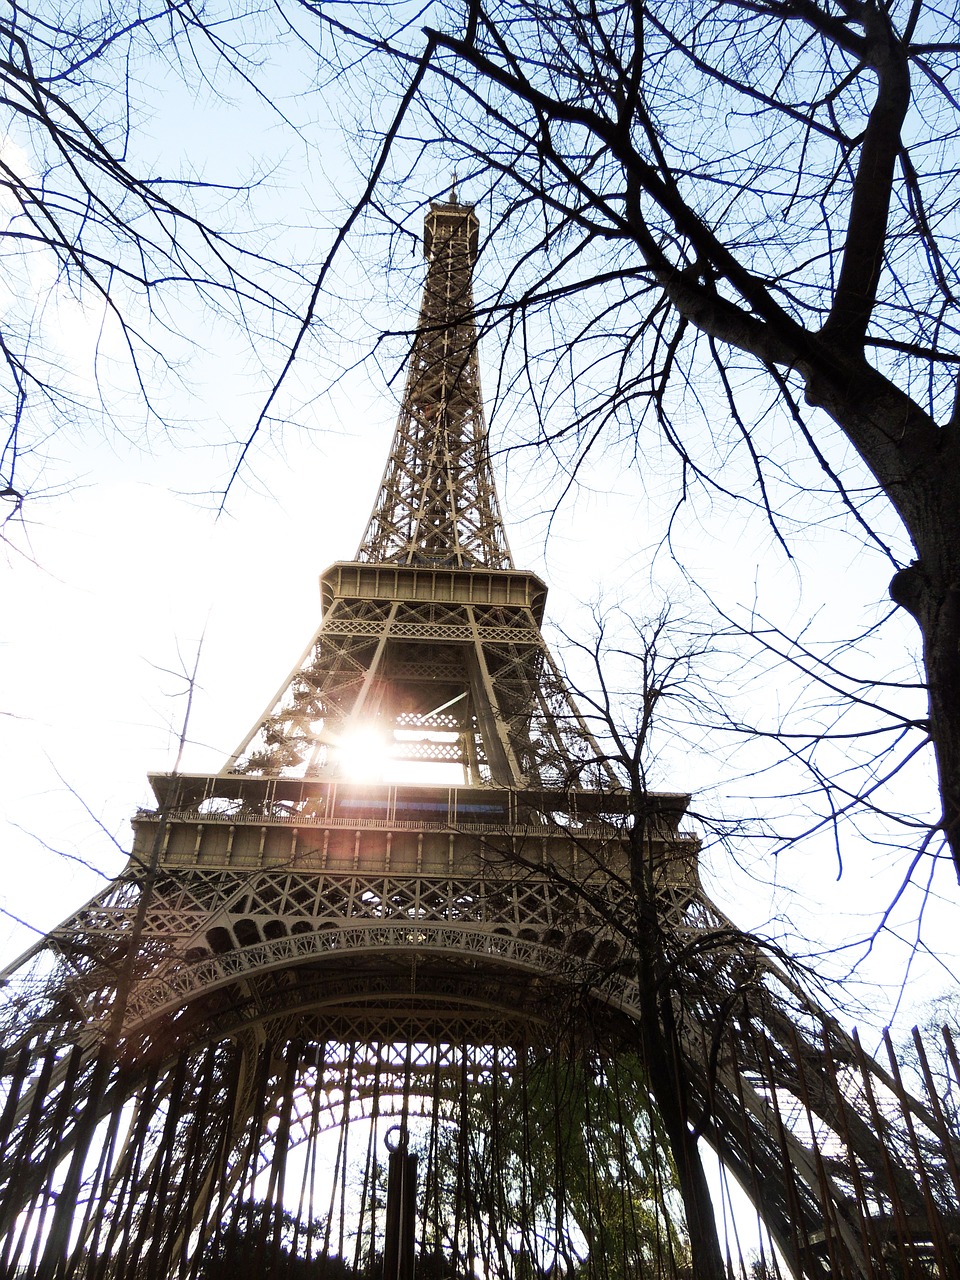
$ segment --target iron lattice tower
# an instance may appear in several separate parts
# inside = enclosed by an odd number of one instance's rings
[[[382,485],[357,556],[321,575],[322,625],[272,703],[220,774],[156,774],[156,808],[137,813],[131,863],[117,880],[6,971],[0,1027],[0,1268],[12,1276],[208,1276],[242,1237],[257,1275],[285,1274],[297,1252],[363,1276],[383,1247],[383,1200],[371,1154],[384,1124],[396,1122],[423,1144],[417,1255],[441,1276],[608,1275],[614,1257],[627,1275],[689,1275],[689,1181],[679,1148],[708,1142],[743,1187],[790,1271],[808,1277],[956,1276],[957,1153],[934,1088],[921,1104],[904,1088],[895,1059],[882,1068],[708,900],[698,879],[696,838],[681,831],[686,794],[635,794],[620,785],[575,705],[541,635],[546,586],[513,565],[497,500],[480,395],[471,277],[479,238],[474,210],[454,201],[432,205],[426,219],[427,280],[402,406]],[[366,1118],[363,1190],[348,1194],[348,1120]],[[680,1117],[679,1147],[667,1113]]]

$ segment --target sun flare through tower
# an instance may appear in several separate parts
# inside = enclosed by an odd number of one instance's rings
[[[708,1147],[754,1205],[766,1241],[789,1274],[817,1280],[890,1280],[912,1274],[958,1280],[950,1196],[960,1197],[960,1157],[931,1093],[922,1104],[854,1041],[708,899],[699,880],[697,838],[680,827],[689,796],[632,791],[583,718],[541,634],[547,588],[537,575],[514,567],[498,502],[480,391],[472,279],[480,243],[477,214],[454,198],[430,205],[425,224],[426,281],[396,433],[358,554],[321,574],[321,625],[253,729],[219,772],[153,774],[156,805],[135,815],[132,854],[124,873],[6,970],[0,995],[0,1275],[45,1280],[213,1280],[220,1277],[429,1280],[688,1280],[705,1229],[691,1211],[695,1181],[679,1152]],[[671,1058],[649,1028],[670,1025]]]

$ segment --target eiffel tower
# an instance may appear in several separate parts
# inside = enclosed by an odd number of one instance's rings
[[[425,216],[426,284],[396,433],[375,505],[357,555],[321,575],[322,624],[276,697],[220,773],[152,775],[157,807],[137,813],[130,862],[121,876],[5,971],[0,1019],[0,1270],[7,1276],[147,1277],[270,1276],[498,1277],[739,1275],[735,1244],[720,1245],[701,1156],[709,1148],[761,1225],[767,1275],[862,1278],[958,1275],[959,1149],[927,1065],[922,1100],[905,1086],[895,1055],[882,1067],[809,997],[787,968],[734,926],[703,893],[696,838],[681,828],[687,795],[643,792],[596,743],[540,633],[547,588],[535,574],[514,568],[498,503],[481,400],[472,287],[479,221],[453,194]]]

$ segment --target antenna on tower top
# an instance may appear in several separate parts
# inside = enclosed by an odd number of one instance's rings
[[[458,180],[456,170],[454,170],[452,176],[450,192],[448,200],[449,204],[454,205],[458,204],[457,191]]]

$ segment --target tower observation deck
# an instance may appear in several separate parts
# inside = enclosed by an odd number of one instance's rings
[[[0,1274],[41,1277],[294,1276],[442,1280],[596,1280],[727,1275],[700,1158],[707,1149],[752,1201],[770,1257],[797,1277],[959,1276],[955,1242],[959,1152],[934,1092],[920,1102],[904,1088],[895,1062],[882,1068],[709,900],[699,880],[697,838],[681,829],[688,795],[638,793],[582,717],[541,633],[547,590],[537,575],[514,567],[499,505],[481,396],[472,280],[480,239],[475,209],[453,200],[431,204],[425,223],[426,282],[399,417],[380,489],[357,554],[321,574],[321,624],[273,699],[220,772],[154,774],[155,807],[136,814],[130,863],[116,880],[6,970],[0,1012]],[[390,1193],[385,1197],[382,1140],[391,1130]]]

